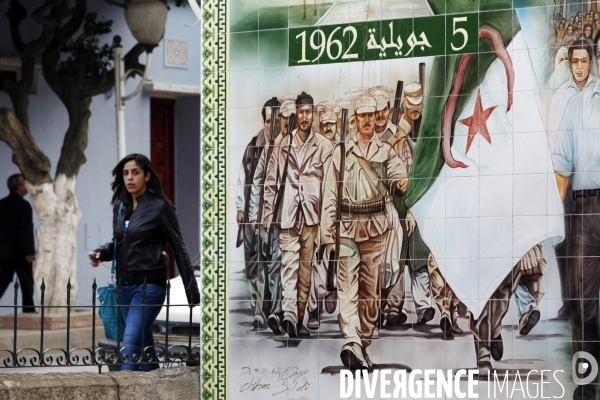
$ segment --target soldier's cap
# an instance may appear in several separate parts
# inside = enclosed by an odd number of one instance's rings
[[[372,95],[376,102],[376,111],[380,111],[385,109],[385,108],[389,106],[390,100],[389,94],[385,91],[380,89],[374,91]]]
[[[336,123],[337,121],[337,117],[334,111],[327,111],[322,114],[320,118],[320,122],[324,124],[327,123]]]
[[[289,117],[292,113],[296,112],[296,110],[295,101],[291,100],[287,100],[282,103],[282,104],[280,108],[280,114],[284,117]]]
[[[360,114],[370,112],[376,112],[377,106],[376,100],[373,97],[369,96],[364,96],[366,97],[362,97],[355,102],[355,114]]]
[[[423,100],[423,94],[421,85],[418,83],[411,83],[406,85],[403,90],[404,96],[411,104],[416,105],[420,105]]]

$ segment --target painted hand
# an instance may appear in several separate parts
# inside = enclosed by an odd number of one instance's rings
[[[408,235],[410,236],[412,234],[416,227],[416,220],[415,220],[413,215],[409,212],[407,212],[406,222],[407,226]]]

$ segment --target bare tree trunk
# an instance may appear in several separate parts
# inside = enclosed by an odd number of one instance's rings
[[[46,183],[35,185],[27,184],[33,205],[40,222],[40,227],[35,231],[38,243],[34,276],[38,297],[42,279],[44,279],[46,287],[45,294],[45,305],[67,305],[67,284],[70,278],[71,286],[71,304],[75,304],[75,299],[77,291],[77,262],[77,241],[76,234],[81,214],[74,191],[76,177],[68,177],[62,174],[57,176],[52,183]],[[64,308],[49,308],[46,313],[55,314],[63,312]]]
[[[314,10],[313,15],[316,16],[317,16],[317,0],[314,0]]]
[[[303,20],[306,20],[307,16],[307,13],[306,0],[303,0]]]

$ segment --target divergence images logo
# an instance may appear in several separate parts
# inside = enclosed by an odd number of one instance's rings
[[[595,379],[598,374],[598,364],[594,357],[591,354],[584,351],[579,352],[575,353],[572,359],[572,375],[574,383],[580,385],[586,385],[590,383]]]

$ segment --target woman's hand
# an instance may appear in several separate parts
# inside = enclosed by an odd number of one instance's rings
[[[101,262],[100,257],[101,256],[99,252],[93,251],[89,253],[88,256],[90,260],[90,264],[94,267],[95,267],[99,266]]]

